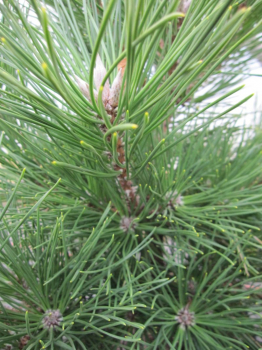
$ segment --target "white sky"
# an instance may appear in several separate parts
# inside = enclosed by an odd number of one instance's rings
[[[257,123],[260,119],[262,111],[262,66],[261,62],[257,59],[250,59],[249,66],[249,76],[246,76],[241,83],[235,86],[246,85],[242,89],[226,99],[225,102],[231,105],[235,104],[242,100],[249,95],[253,94],[255,95],[242,105],[231,112],[235,114],[243,115],[238,121],[237,125],[241,125],[244,123],[247,125],[253,125],[255,118]],[[197,92],[196,96],[204,93],[205,89],[207,92],[211,86],[207,86]],[[208,102],[214,101],[215,97],[214,96],[208,100],[204,101],[205,105]],[[219,104],[218,106],[214,107],[217,114],[220,112]],[[225,110],[225,106],[221,107],[221,112]]]

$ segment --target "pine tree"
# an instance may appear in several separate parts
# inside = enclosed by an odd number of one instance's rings
[[[47,0],[3,0],[0,6],[1,15],[0,76],[1,91],[0,110],[0,198],[2,205],[0,219],[0,348],[6,350],[15,349],[86,350],[97,349],[110,350],[183,350],[262,349],[262,275],[261,263],[262,175],[262,139],[259,125],[239,126],[238,119],[244,115],[236,107],[242,106],[252,95],[232,104],[231,95],[237,98],[249,69],[249,61],[260,53],[262,1],[208,0]]]

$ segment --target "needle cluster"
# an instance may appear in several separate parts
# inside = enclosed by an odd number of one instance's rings
[[[243,96],[243,80],[249,73],[249,63],[260,55],[262,0],[164,0],[5,0],[0,2],[0,259],[0,349],[46,350],[226,350],[256,350],[262,347],[262,270],[261,265],[262,229],[262,157],[261,112],[258,107],[250,128],[240,122],[241,118],[251,118],[251,113],[241,109],[253,95]]]

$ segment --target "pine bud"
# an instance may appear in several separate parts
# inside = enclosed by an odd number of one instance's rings
[[[90,92],[89,86],[87,82],[83,81],[82,79],[77,76],[75,76],[76,81],[79,87],[79,88],[85,97],[90,101],[91,101]],[[94,89],[95,100],[96,99],[97,101],[98,94]]]
[[[120,91],[121,91],[121,87],[123,78],[122,73],[122,69],[120,69],[116,77],[113,82],[112,86],[110,90],[109,100],[109,104],[113,107],[117,107],[118,106]]]
[[[180,324],[180,328],[184,330],[189,327],[195,325],[195,313],[190,311],[189,310],[187,305],[180,310],[175,318],[176,321]]]
[[[106,69],[102,62],[102,61],[99,55],[97,55],[96,60],[96,66],[94,70],[94,82],[97,90],[99,90],[99,89],[106,74]],[[102,96],[102,101],[105,106],[109,98],[110,89],[109,80],[107,80],[104,86]]]
[[[123,231],[127,233],[128,232],[135,232],[135,229],[137,225],[135,221],[134,223],[134,218],[132,217],[122,217],[120,223],[120,227]]]
[[[43,319],[42,320],[43,328],[47,329],[54,328],[57,326],[59,326],[63,319],[61,312],[58,310],[47,310],[44,315]]]

